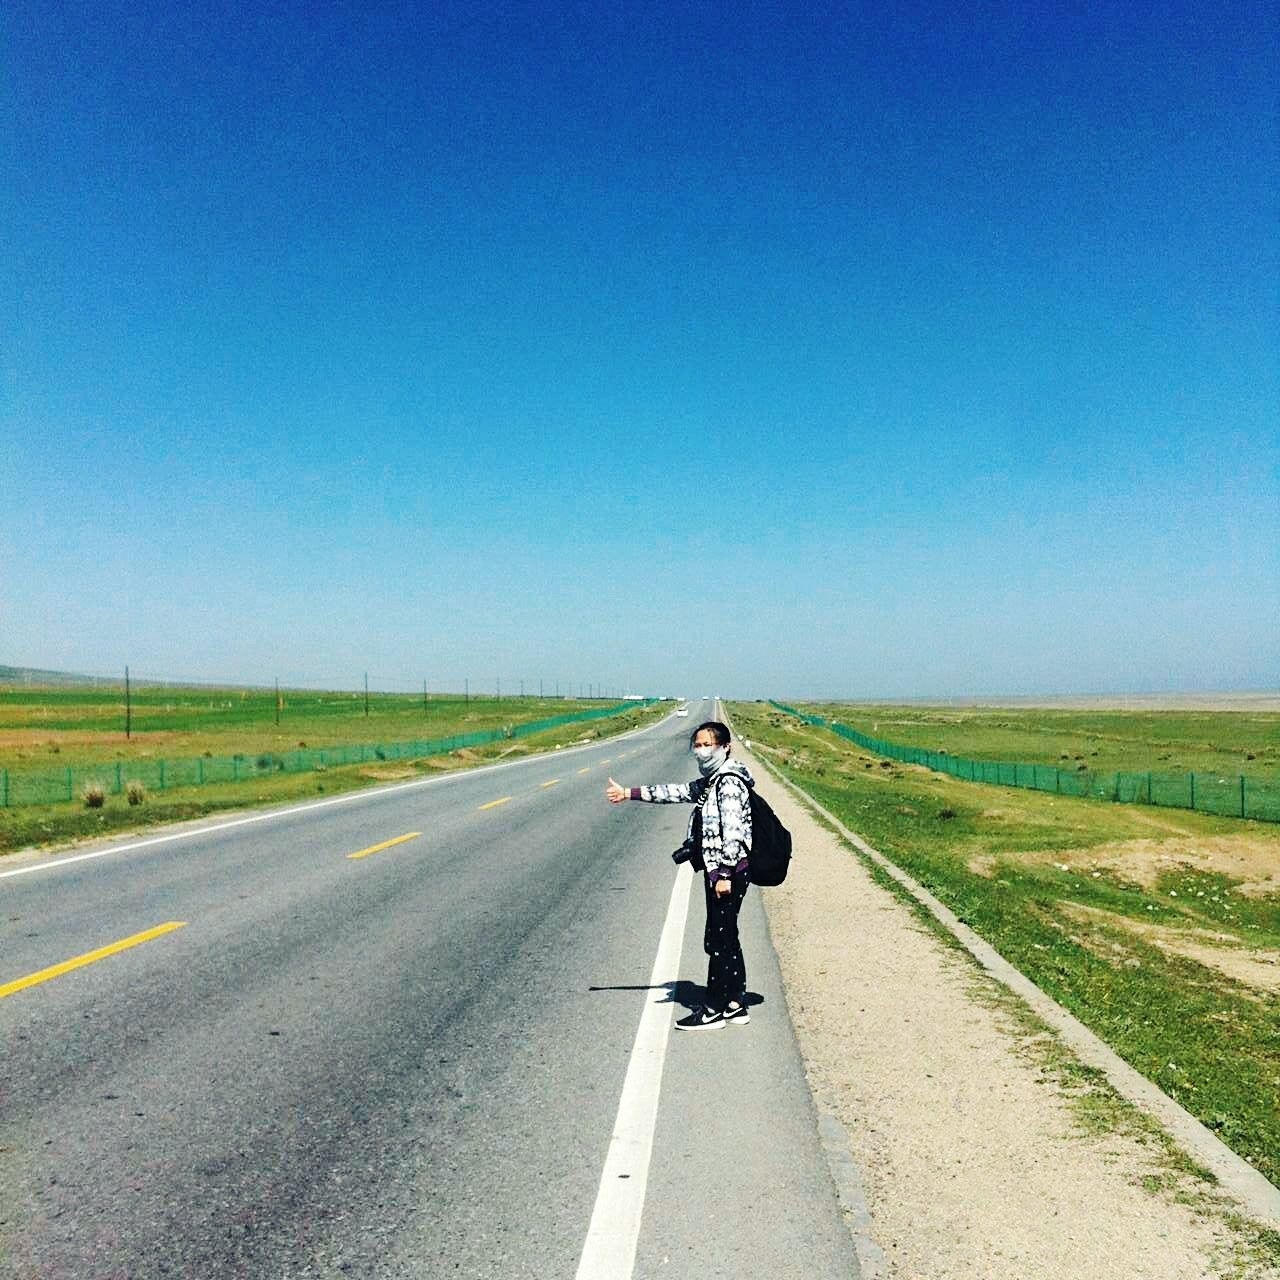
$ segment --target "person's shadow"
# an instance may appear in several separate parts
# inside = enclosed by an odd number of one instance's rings
[[[589,992],[666,990],[668,994],[666,1000],[657,1002],[678,1004],[691,1011],[706,1004],[707,993],[705,985],[681,979],[671,983],[651,985],[593,985],[588,987]],[[744,994],[743,1003],[749,1007],[762,1004],[765,998],[758,993],[749,991]]]

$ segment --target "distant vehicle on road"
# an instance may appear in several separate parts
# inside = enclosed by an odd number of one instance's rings
[[[687,705],[682,705],[677,708],[675,713],[677,717],[687,717],[689,713],[689,709]]]

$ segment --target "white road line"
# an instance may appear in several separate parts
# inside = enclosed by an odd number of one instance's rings
[[[514,768],[552,757],[558,758],[598,748],[603,744],[597,743],[541,753],[517,760],[483,766],[435,777],[357,791],[328,799],[255,814],[251,816],[105,848],[82,854],[63,857],[53,854],[48,861],[0,872],[0,880],[66,866],[76,863],[165,843],[195,838],[250,824],[274,820],[297,813],[362,801],[366,802],[403,790],[442,785],[481,774]],[[619,740],[647,733],[665,723],[669,717],[619,736]]]
[[[664,1064],[674,1008],[669,995],[677,978],[693,876],[679,868],[677,873],[649,984],[651,989],[642,1013],[624,1081],[613,1132],[576,1277],[580,1280],[631,1280],[643,1210]]]

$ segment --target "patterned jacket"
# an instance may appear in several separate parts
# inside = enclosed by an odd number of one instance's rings
[[[751,847],[751,817],[748,784],[754,782],[746,767],[731,757],[709,778],[698,778],[688,783],[661,784],[631,788],[631,799],[655,803],[689,803],[702,806],[702,837],[700,849],[708,877],[713,880],[728,877],[732,872],[745,866]],[[690,817],[685,839],[692,839],[696,810]]]

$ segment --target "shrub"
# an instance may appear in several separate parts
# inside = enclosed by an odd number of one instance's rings
[[[255,761],[255,767],[261,770],[270,770],[273,766],[273,757],[269,754],[261,754]]]
[[[939,820],[950,820],[956,818],[956,812],[950,808],[944,808],[939,811],[938,816]]]
[[[128,804],[133,806],[144,804],[146,797],[145,785],[139,780],[134,779],[126,782],[125,792]]]
[[[101,808],[105,805],[106,791],[102,783],[96,781],[85,783],[80,794],[85,808]]]

